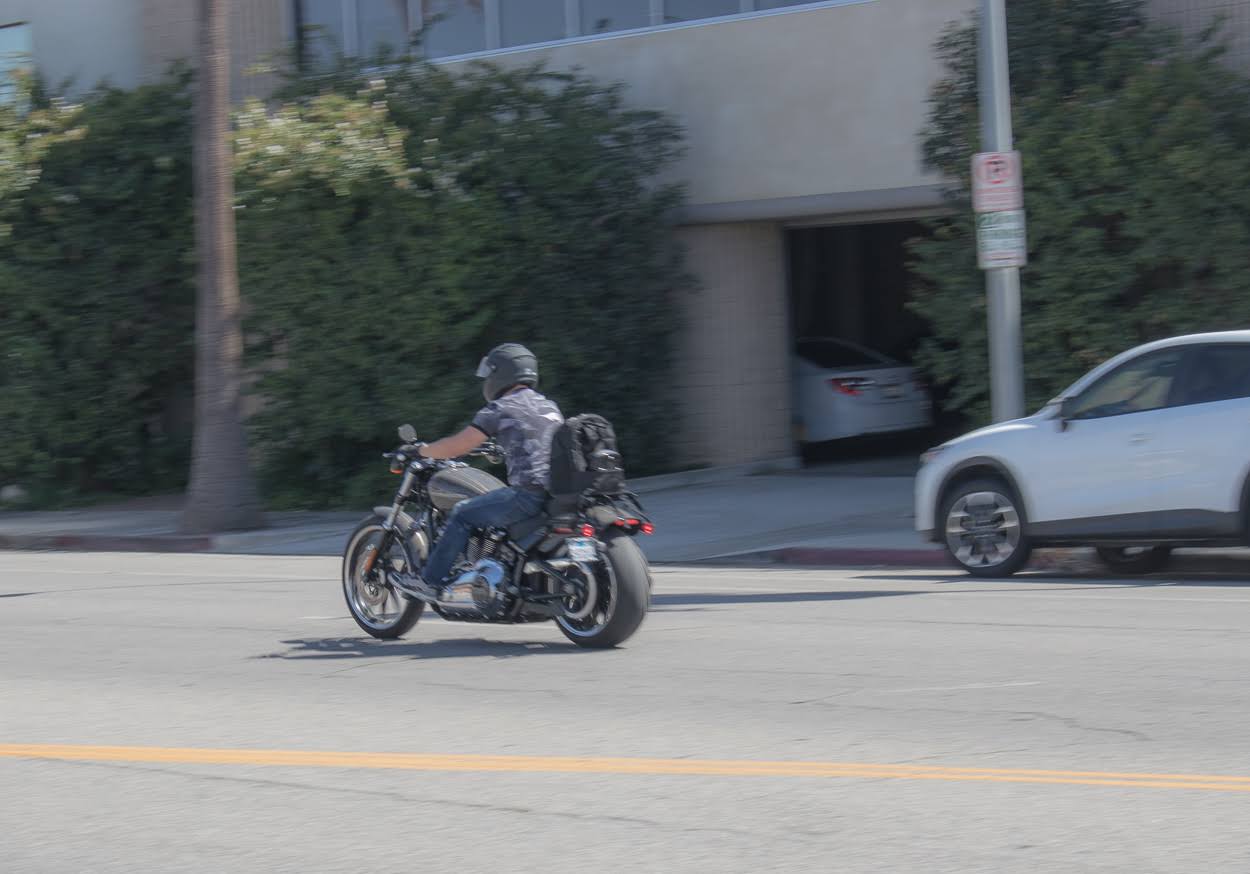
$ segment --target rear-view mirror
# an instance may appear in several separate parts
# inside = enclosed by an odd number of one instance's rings
[[[400,438],[403,442],[408,443],[416,442],[417,438],[417,434],[415,428],[409,424],[404,424],[399,427],[398,432]]]
[[[1075,408],[1075,401],[1072,397],[1058,398],[1056,418],[1059,424],[1059,430],[1066,431],[1073,417],[1073,412]]]

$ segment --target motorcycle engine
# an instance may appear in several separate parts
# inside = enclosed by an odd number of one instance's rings
[[[445,586],[438,602],[439,611],[450,618],[465,620],[493,620],[499,618],[507,607],[508,599],[504,589],[508,576],[507,568],[496,559],[480,559],[469,569],[463,571]]]

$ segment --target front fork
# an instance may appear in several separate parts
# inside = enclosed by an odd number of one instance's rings
[[[371,573],[378,558],[389,546],[395,530],[395,525],[405,500],[410,493],[416,478],[415,472],[410,468],[405,471],[401,484],[389,512],[382,524],[383,536],[379,542],[369,547],[363,562],[363,571],[365,575]]]

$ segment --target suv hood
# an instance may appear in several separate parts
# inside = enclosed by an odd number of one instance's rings
[[[948,449],[954,449],[961,448],[968,444],[980,443],[1005,434],[1036,429],[1040,423],[1049,419],[1049,407],[1037,414],[1020,419],[995,424],[975,430],[946,442],[939,448]]]

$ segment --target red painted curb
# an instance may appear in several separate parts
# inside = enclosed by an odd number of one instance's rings
[[[0,535],[0,549],[9,550],[40,551],[52,550],[90,552],[139,552],[182,553],[205,552],[213,549],[215,542],[212,536],[184,535],[116,535],[94,534],[41,534],[37,535]]]
[[[834,567],[873,567],[880,566],[918,568],[950,567],[950,562],[946,553],[938,549],[889,549],[790,547],[714,558],[694,563],[706,564],[730,565],[741,562],[762,562],[801,566]]]
[[[935,549],[891,549],[819,548],[794,547],[775,550],[764,554],[772,556],[774,561],[785,564],[804,565],[879,566],[920,567],[947,566],[950,562],[945,552]]]

